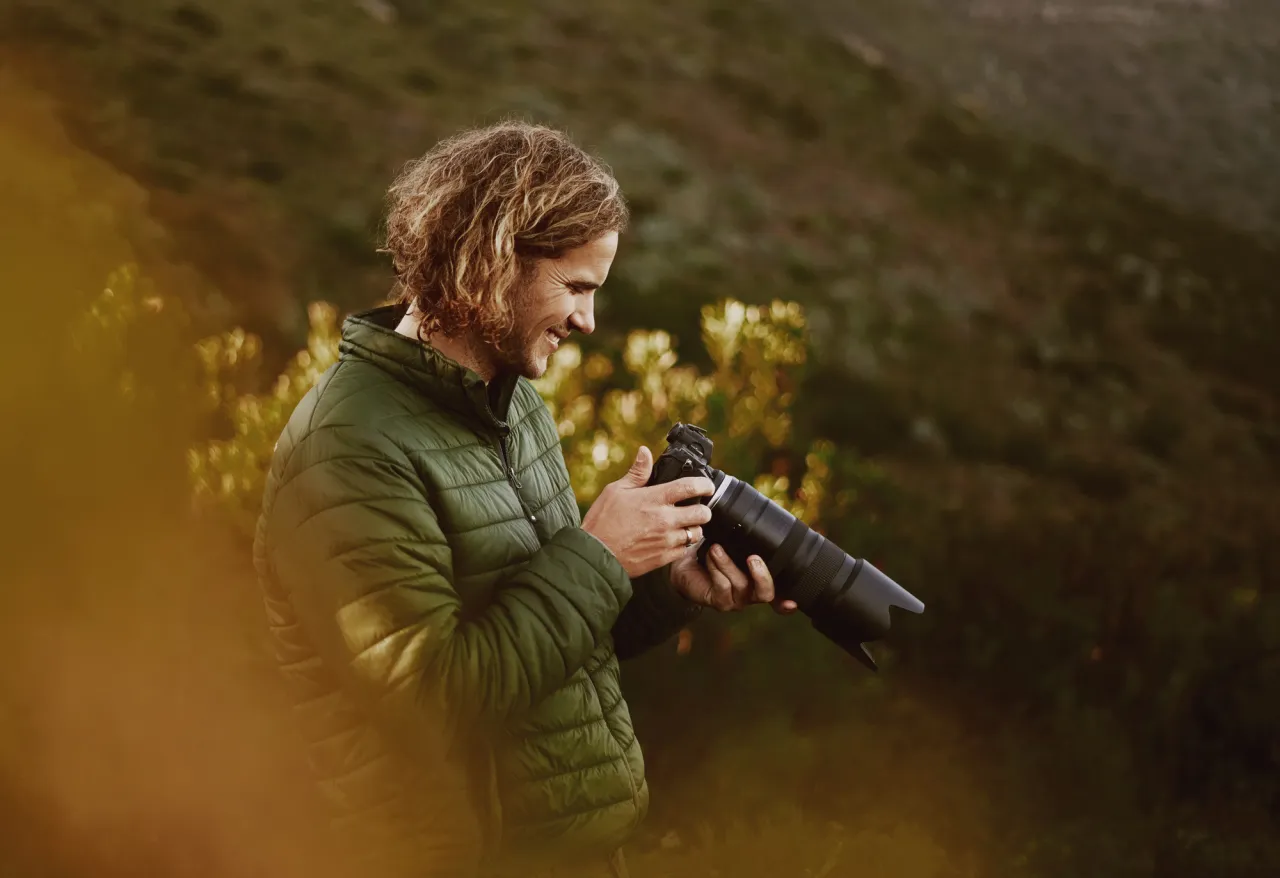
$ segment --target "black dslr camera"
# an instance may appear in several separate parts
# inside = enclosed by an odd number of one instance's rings
[[[719,543],[740,567],[746,569],[746,558],[753,553],[762,557],[772,574],[778,597],[793,600],[810,619],[816,629],[874,671],[878,668],[863,643],[879,639],[891,628],[890,606],[921,614],[924,604],[865,560],[854,558],[747,484],[710,466],[713,444],[703,429],[678,422],[666,435],[668,446],[656,461],[648,485],[663,483],[690,476],[708,477],[717,487],[711,498],[692,498],[684,503],[703,502],[712,509],[712,519],[703,529],[704,540],[698,549],[698,560],[705,565],[708,548]]]

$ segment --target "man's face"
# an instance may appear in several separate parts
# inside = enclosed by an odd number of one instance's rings
[[[531,283],[515,299],[515,324],[503,342],[501,358],[506,365],[532,381],[545,373],[549,358],[573,329],[588,334],[594,331],[594,292],[605,282],[617,249],[618,233],[610,232],[592,242],[569,252],[554,260],[539,260]]]

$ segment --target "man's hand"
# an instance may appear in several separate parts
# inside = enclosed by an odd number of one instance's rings
[[[763,560],[757,555],[750,555],[747,560],[750,573],[741,571],[720,545],[713,545],[707,555],[706,569],[698,562],[696,548],[689,548],[683,556],[672,564],[670,578],[675,589],[690,601],[722,611],[737,611],[752,603],[771,603],[776,613],[787,615],[798,609],[794,601],[777,599],[771,574]]]
[[[596,537],[617,557],[630,577],[634,578],[671,563],[684,555],[687,547],[701,540],[702,525],[711,519],[711,510],[704,503],[677,507],[678,502],[695,496],[709,496],[714,493],[714,485],[709,478],[689,477],[647,487],[653,463],[652,453],[642,445],[631,467],[623,477],[605,487],[584,518],[581,528]]]

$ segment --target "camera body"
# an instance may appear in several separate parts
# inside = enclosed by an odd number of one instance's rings
[[[714,480],[715,470],[711,467],[710,462],[714,447],[712,441],[704,430],[695,426],[677,423],[669,431],[666,438],[668,446],[655,462],[649,484],[665,483],[686,477],[706,477]],[[686,501],[681,501],[681,505],[690,505],[701,502],[705,502],[705,498],[692,498]]]
[[[678,422],[669,431],[666,438],[667,447],[655,462],[649,484],[660,484],[687,477],[704,477],[710,479],[718,490],[727,484],[725,474],[710,465],[715,445],[703,428]],[[745,569],[747,557],[753,552],[742,536],[744,531],[740,525],[719,519],[713,514],[712,521],[703,528],[704,538],[697,547],[698,560],[705,565],[707,553],[712,545],[721,545],[732,560],[740,567]],[[677,502],[677,506],[701,504],[714,506],[720,495],[716,493],[711,497],[695,497]]]
[[[716,448],[705,430],[691,424],[675,424],[667,434],[667,447],[653,464],[653,475],[649,477],[649,485],[657,485],[693,476],[700,476],[711,480],[718,490],[724,483],[724,474],[712,465],[712,453]],[[742,527],[726,526],[712,514],[712,521],[703,527],[703,540],[698,546],[698,562],[707,563],[707,554],[713,545],[720,545],[737,566],[745,568],[750,549],[740,538]],[[675,506],[693,506],[698,503],[713,507],[718,495],[711,497],[692,497],[677,502]]]
[[[708,548],[719,543],[740,568],[745,568],[748,555],[760,555],[772,573],[778,597],[793,600],[819,631],[872,670],[878,668],[863,643],[882,638],[891,626],[890,606],[916,613],[923,612],[924,604],[864,559],[854,558],[747,484],[711,466],[714,444],[703,428],[677,422],[665,437],[668,445],[655,462],[649,484],[660,484],[686,477],[707,477],[716,485],[711,498],[691,498],[683,504],[704,503],[712,509],[712,519],[703,529],[704,539],[697,549],[699,561],[705,565]]]

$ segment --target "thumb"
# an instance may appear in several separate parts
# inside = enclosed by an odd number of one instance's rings
[[[652,469],[653,461],[651,452],[647,447],[642,445],[638,450],[635,460],[623,478],[632,485],[638,487],[644,486],[649,480]]]

